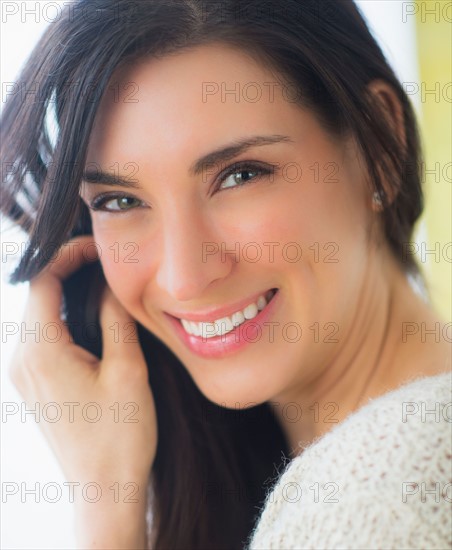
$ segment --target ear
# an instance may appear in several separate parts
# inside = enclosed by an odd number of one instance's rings
[[[406,138],[403,109],[402,105],[395,91],[390,84],[382,80],[373,80],[368,86],[368,90],[379,105],[384,116],[389,126],[393,131],[402,147],[402,151],[406,149]],[[389,185],[385,185],[386,201],[390,203],[395,199],[398,190],[389,188]],[[372,209],[380,213],[383,209],[378,196],[374,194],[372,198]]]
[[[390,84],[382,80],[374,80],[368,85],[368,89],[374,98],[379,104],[386,119],[389,125],[397,136],[404,149],[406,148],[406,138],[404,120],[403,107],[395,91]]]

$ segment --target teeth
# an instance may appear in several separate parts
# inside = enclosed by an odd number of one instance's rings
[[[181,322],[186,332],[191,332],[190,322],[185,320],[186,319],[181,319]]]
[[[200,328],[200,332],[199,336],[202,336],[203,338],[207,338],[211,337],[216,336],[216,327],[215,323],[203,323],[203,322],[198,325]],[[191,324],[196,325],[196,323],[192,322],[191,323]]]
[[[247,320],[252,319],[263,309],[264,309],[274,294],[274,291],[270,291],[265,295],[260,295],[255,303],[251,303],[242,310],[236,312],[230,317],[223,317],[213,322],[203,322],[199,323],[182,319],[181,320],[182,325],[187,333],[205,338],[210,338],[226,334],[243,323]]]
[[[231,331],[234,327],[232,321],[229,317],[225,317],[220,319],[219,319],[214,322],[217,326],[219,330],[223,330],[227,332]]]
[[[232,324],[235,326],[237,326],[243,323],[245,320],[244,313],[243,315],[242,311],[238,311],[232,315]]]
[[[191,330],[191,333],[197,336],[200,336],[200,331],[198,326],[197,323],[191,322],[189,322],[189,326]]]
[[[246,319],[252,319],[257,315],[258,311],[258,306],[254,303],[253,303],[249,305],[243,310],[244,315]]]

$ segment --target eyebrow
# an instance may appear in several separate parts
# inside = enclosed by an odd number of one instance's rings
[[[292,142],[293,140],[289,136],[277,135],[261,136],[254,136],[235,141],[233,143],[209,153],[199,159],[190,167],[189,171],[190,175],[199,175],[206,167],[217,164],[221,162],[227,162],[240,154],[253,147],[261,146],[283,142]]]
[[[215,150],[205,155],[194,162],[189,170],[189,174],[193,176],[198,175],[205,169],[222,162],[226,162],[253,147],[261,146],[284,142],[294,142],[289,136],[275,134],[266,136],[254,136],[237,140],[226,146]],[[97,169],[95,170],[86,170],[83,174],[83,181],[87,183],[123,186],[129,188],[140,188],[139,181],[129,178],[125,178],[110,172],[105,172]]]
[[[99,169],[93,170],[85,170],[82,177],[83,182],[87,183],[98,184],[110,185],[115,186],[122,186],[128,188],[132,188],[139,189],[140,187],[138,181],[131,178],[125,178],[110,172],[106,172]]]

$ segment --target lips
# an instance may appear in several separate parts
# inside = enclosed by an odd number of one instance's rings
[[[255,318],[261,310],[265,308],[273,297],[275,291],[269,290],[265,295],[261,294],[256,301],[249,304],[243,309],[235,312],[232,315],[218,318],[213,322],[208,322],[204,321],[199,323],[182,318],[181,323],[187,333],[196,336],[200,336],[204,338],[210,338],[226,334],[235,328],[243,324],[246,320]]]
[[[266,323],[271,318],[281,302],[281,293],[276,289],[272,289],[271,297],[266,306],[253,318],[248,320],[226,333],[218,336],[206,337],[190,334],[183,328],[181,320],[169,314],[165,314],[178,336],[188,349],[197,355],[206,358],[222,358],[236,352],[248,344],[258,342],[262,335],[266,334]]]
[[[206,309],[203,311],[192,312],[188,311],[186,312],[178,311],[166,311],[166,313],[178,319],[183,319],[197,323],[212,323],[219,319],[231,316],[236,312],[242,310],[252,303],[257,302],[259,296],[268,296],[268,301],[270,298],[270,294],[274,295],[277,289],[273,288],[274,289],[268,289],[255,294],[232,305]]]

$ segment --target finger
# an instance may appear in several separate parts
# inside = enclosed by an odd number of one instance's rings
[[[62,246],[51,259],[46,267],[36,278],[37,279],[45,277],[45,275],[52,275],[61,280],[66,279],[71,274],[83,266],[83,264],[99,259],[98,248],[92,235],[84,235],[72,239],[62,245]]]
[[[137,326],[134,320],[117,299],[109,287],[106,287],[101,300],[100,313],[100,323],[102,331],[103,343],[102,361],[108,363],[112,362],[116,365],[120,364],[128,368],[134,365],[143,364],[143,355],[138,338]]]
[[[64,245],[45,269],[30,281],[29,294],[25,312],[25,318],[26,326],[30,325],[30,330],[38,330],[44,341],[55,343],[60,341],[67,343],[70,339],[69,332],[61,317],[62,295],[63,290],[62,280],[81,267],[84,262],[94,259],[93,255],[89,256],[85,253],[87,245],[94,242],[92,236],[84,236],[72,240]]]

